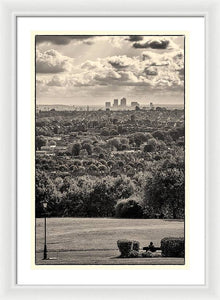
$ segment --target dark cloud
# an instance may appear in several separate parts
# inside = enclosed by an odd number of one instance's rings
[[[133,47],[136,48],[143,48],[147,49],[145,48],[158,49],[167,49],[168,45],[169,45],[169,41],[167,40],[157,40],[151,41],[153,40],[149,41],[148,41],[144,43],[139,43],[137,42],[133,44]]]
[[[172,58],[175,60],[180,60],[184,58],[184,56],[182,52],[180,52]]]
[[[133,35],[132,36],[128,36],[130,37],[126,40],[133,42],[143,41],[141,40],[143,40],[143,36]]]
[[[119,62],[109,62],[112,66],[113,67],[116,69],[124,69],[128,66],[122,64]]]
[[[61,35],[57,36],[53,35],[36,35],[36,43],[38,44],[42,43],[47,42],[57,45],[66,45],[70,43],[70,42],[74,40],[77,41],[84,41],[84,39],[87,45],[92,44],[86,40],[94,38],[94,36],[83,35],[79,35],[67,36]]]
[[[113,68],[118,69],[118,70],[127,68],[132,62],[132,59],[124,55],[125,56],[114,56],[108,59],[108,62]]]
[[[144,71],[146,75],[154,76],[158,75],[157,69],[154,67],[148,67],[147,69],[146,67]]]
[[[180,68],[182,69],[178,70],[180,79],[183,80],[184,80],[185,73],[185,69],[184,68]]]
[[[146,75],[154,76],[158,75],[158,72],[156,71],[146,70],[145,74],[146,72]]]

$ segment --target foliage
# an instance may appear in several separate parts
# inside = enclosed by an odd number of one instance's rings
[[[45,172],[43,171],[36,170],[36,187],[35,192],[36,206],[35,204],[36,217],[44,216],[45,212],[43,208],[43,202],[47,202],[47,212],[48,216],[53,216],[56,209],[56,202],[59,197],[58,193],[57,192],[56,187]]]
[[[131,252],[132,251],[136,251],[138,252],[140,247],[140,243],[137,241],[135,241],[123,239],[117,241],[117,245],[121,254],[121,257],[129,257],[129,256]]]
[[[75,179],[68,177],[56,179],[56,186],[48,177],[46,178],[42,173],[36,182],[37,189],[36,198],[38,208],[42,207],[41,201],[45,199],[46,196],[51,198],[54,201],[59,194],[60,198],[59,204],[56,205],[56,213],[61,216],[100,217],[107,217],[114,216],[116,203],[119,199],[131,196],[134,190],[133,182],[128,177],[124,176],[116,177],[116,178],[109,176],[105,177],[104,179],[90,176],[82,176]],[[40,208],[37,215],[40,216],[44,213]]]
[[[35,144],[37,150],[41,150],[41,147],[46,145],[47,139],[43,136],[36,136],[35,143]]]
[[[185,247],[185,243],[184,238],[166,237],[161,240],[161,244],[162,256],[169,257],[184,257]]]
[[[88,143],[83,143],[82,148],[83,150],[84,148],[87,152],[89,156],[90,155],[92,154],[92,145]]]
[[[36,151],[36,208],[37,216],[43,216],[42,202],[47,196],[49,203],[48,214],[52,216],[115,217],[116,212],[117,217],[172,218],[184,218],[184,148],[185,142],[184,115],[183,110],[170,110],[108,111],[56,111],[42,111],[37,114],[36,127],[36,150],[41,150],[42,145],[54,145],[43,152]]]
[[[163,213],[166,218],[183,218],[184,216],[185,191],[184,178],[184,172],[176,168],[170,168],[166,169],[159,169],[153,173],[152,177],[148,178],[145,188],[145,194],[144,199],[146,207],[151,209],[150,215],[152,216]]]
[[[137,258],[139,256],[139,252],[135,250],[131,250],[128,257],[131,258]]]
[[[81,148],[81,144],[79,143],[74,143],[72,146],[72,155],[75,156],[79,156],[79,155]]]
[[[147,251],[142,253],[142,257],[148,257],[148,258],[153,256],[153,253],[151,251]]]
[[[142,207],[137,200],[133,198],[128,198],[130,199],[125,199],[118,201],[117,205],[116,206],[116,217],[123,218],[141,218],[143,214],[143,211]]]

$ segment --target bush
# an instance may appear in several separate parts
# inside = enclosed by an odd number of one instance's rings
[[[148,252],[143,252],[142,255],[142,257],[152,257],[153,255],[151,251],[146,251]]]
[[[129,258],[137,258],[139,254],[138,251],[134,250],[131,250],[129,254]]]
[[[162,256],[169,257],[184,257],[184,255],[185,243],[184,238],[166,237],[161,240],[161,244]]]
[[[119,250],[121,253],[121,257],[129,257],[129,256],[131,252],[136,251],[138,252],[139,250],[140,245],[138,241],[127,240],[125,239],[123,240],[119,240],[117,241],[117,245],[119,249]],[[131,254],[134,255],[134,254],[135,253]]]
[[[146,144],[143,149],[143,152],[154,152],[155,148],[154,145],[148,144]]]
[[[116,217],[123,218],[141,218],[143,214],[143,210],[141,205],[140,205],[136,199],[130,199],[132,198],[128,199],[121,200],[117,203],[116,208]]]
[[[180,219],[184,218],[185,202],[185,184],[184,171],[178,168],[170,168],[164,169],[158,168],[154,173],[153,171],[152,177],[148,177],[145,186],[144,205],[151,208],[151,214],[156,215],[160,215],[166,218]]]
[[[162,252],[160,251],[155,251],[157,252],[152,252],[152,257],[161,257],[162,256]]]

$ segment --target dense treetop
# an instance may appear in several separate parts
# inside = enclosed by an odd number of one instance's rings
[[[119,217],[147,217],[184,218],[184,145],[185,141],[184,110],[158,110],[152,111],[137,110],[133,111],[69,111],[62,112],[58,111],[40,112],[36,119],[36,137],[35,141],[36,153],[36,217],[44,216],[42,201],[46,199],[48,203],[47,215],[52,216]]]

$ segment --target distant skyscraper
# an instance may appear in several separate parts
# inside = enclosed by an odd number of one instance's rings
[[[121,107],[126,107],[126,98],[122,98],[121,101]]]
[[[114,99],[113,107],[118,107],[118,99]]]
[[[105,102],[105,106],[106,108],[110,108],[111,106],[111,102]]]
[[[137,102],[131,102],[131,106],[134,107],[139,106],[139,103]]]

